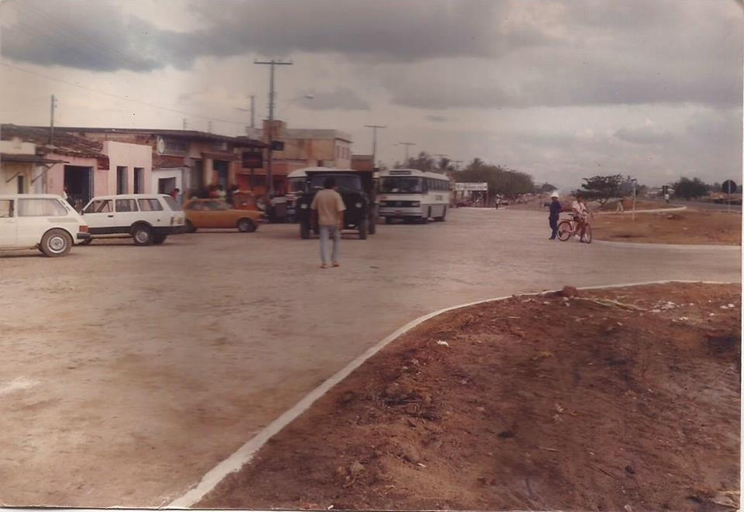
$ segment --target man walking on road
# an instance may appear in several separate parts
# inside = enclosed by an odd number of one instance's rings
[[[552,200],[549,206],[550,213],[549,214],[549,222],[552,233],[549,239],[552,240],[556,239],[558,231],[558,225],[559,215],[563,208],[563,207],[559,200],[559,196],[557,192],[553,192],[551,196]]]
[[[328,265],[328,249],[329,239],[332,238],[332,244],[331,261],[334,268],[339,266],[338,258],[341,230],[343,227],[345,206],[341,196],[335,189],[336,185],[335,178],[331,177],[327,177],[324,182],[324,189],[316,194],[311,205],[312,210],[317,211],[320,234],[320,250],[322,263],[321,268],[325,269]]]

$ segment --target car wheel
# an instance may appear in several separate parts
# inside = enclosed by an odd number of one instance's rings
[[[152,230],[149,226],[145,225],[139,225],[134,227],[132,234],[135,245],[146,246],[153,244],[153,235]]]
[[[40,249],[47,257],[57,257],[66,255],[70,250],[73,244],[72,237],[65,231],[61,229],[53,229],[44,234],[41,241]]]
[[[198,230],[197,229],[191,221],[187,220],[186,221],[185,228],[187,233],[194,233]]]
[[[241,232],[246,233],[250,233],[256,231],[257,227],[250,218],[243,218],[238,221],[237,225],[237,229]]]
[[[153,244],[159,245],[164,243],[167,238],[167,235],[159,235],[155,234],[157,235],[153,235]]]

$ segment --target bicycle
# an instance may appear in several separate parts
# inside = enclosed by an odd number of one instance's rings
[[[578,216],[572,215],[570,219],[565,219],[559,222],[558,227],[558,232],[557,236],[560,241],[567,241],[578,231]],[[584,243],[592,243],[592,231],[591,227],[587,219],[585,226]]]

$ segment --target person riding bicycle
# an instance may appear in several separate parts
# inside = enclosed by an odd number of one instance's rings
[[[575,196],[575,201],[572,203],[571,212],[573,219],[576,223],[576,229],[572,234],[578,238],[581,242],[585,241],[586,228],[587,224],[587,218],[589,215],[589,211],[581,194],[577,193]]]

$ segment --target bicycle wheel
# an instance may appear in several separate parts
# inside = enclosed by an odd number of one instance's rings
[[[566,241],[570,239],[573,231],[573,227],[571,222],[567,220],[562,220],[558,225],[558,232],[557,236],[560,241]]]
[[[584,240],[585,243],[591,243],[593,238],[592,237],[592,230],[591,225],[587,224],[585,229]]]

